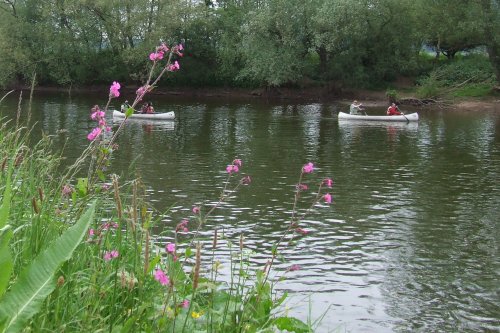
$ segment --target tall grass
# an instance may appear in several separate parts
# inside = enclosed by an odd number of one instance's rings
[[[210,240],[200,235],[212,213],[228,198],[236,195],[239,187],[249,185],[251,177],[241,174],[242,163],[238,158],[226,167],[227,175],[218,203],[209,207],[194,207],[191,215],[174,228],[155,235],[153,227],[169,212],[155,212],[144,199],[144,189],[140,180],[122,181],[116,176],[105,172],[116,136],[102,136],[92,142],[76,163],[62,174],[58,171],[61,155],[51,151],[48,136],[34,144],[29,142],[29,129],[20,124],[13,129],[3,125],[0,129],[0,149],[2,164],[0,183],[2,198],[0,209],[0,261],[11,268],[0,273],[0,332],[28,331],[137,332],[247,332],[287,330],[293,332],[308,332],[313,330],[314,323],[305,324],[278,311],[288,295],[275,293],[275,285],[282,275],[275,279],[270,273],[275,262],[279,260],[281,247],[295,237],[308,233],[299,226],[304,217],[321,199],[331,203],[331,195],[323,191],[331,185],[331,180],[320,180],[317,194],[301,216],[296,206],[307,188],[305,180],[314,168],[311,162],[302,168],[296,189],[293,213],[281,239],[275,244],[264,267],[253,266],[243,235],[236,245],[219,230],[211,230],[214,236]],[[221,265],[215,254],[224,246],[230,254],[229,278],[221,278]],[[91,159],[87,178],[74,178],[87,159]],[[17,320],[19,312],[12,303],[24,309],[22,320]],[[161,244],[157,235],[171,239],[168,244]],[[282,274],[293,274],[297,266]]]

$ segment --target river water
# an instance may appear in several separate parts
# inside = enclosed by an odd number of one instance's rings
[[[240,176],[251,175],[251,185],[240,187],[229,200],[216,210],[201,233],[208,243],[215,228],[226,236],[215,256],[228,268],[230,255],[224,244],[231,241],[237,244],[241,233],[246,248],[253,251],[251,263],[262,268],[270,257],[271,248],[286,229],[293,209],[294,193],[302,165],[311,161],[317,169],[302,180],[310,187],[302,195],[296,209],[299,214],[307,212],[300,225],[309,234],[299,235],[282,250],[275,267],[274,279],[284,276],[275,289],[280,294],[288,290],[289,298],[283,310],[304,320],[323,317],[317,328],[318,332],[483,332],[500,331],[500,112],[421,110],[419,124],[363,124],[338,122],[335,115],[343,108],[335,104],[307,104],[267,103],[253,101],[193,100],[154,97],[156,112],[176,111],[176,120],[166,122],[129,121],[118,138],[119,149],[114,154],[110,171],[129,178],[140,175],[145,185],[149,202],[159,211],[170,211],[160,216],[159,241],[168,241],[176,224],[189,217],[193,206],[211,207],[215,204],[227,180],[226,166],[237,157],[243,161]],[[100,96],[55,94],[47,95],[36,94],[32,104],[32,121],[37,123],[33,136],[40,137],[42,131],[53,136],[55,149],[66,143],[65,155],[71,163],[87,144],[86,135],[95,124],[88,118],[91,105],[106,102]],[[334,180],[332,205],[320,203],[309,211],[320,182],[327,176]],[[15,120],[19,95],[10,94],[0,105],[1,115]],[[23,97],[21,121],[26,117],[27,97]],[[291,265],[300,265],[300,270],[286,272]],[[384,110],[370,109],[370,114],[383,114]]]

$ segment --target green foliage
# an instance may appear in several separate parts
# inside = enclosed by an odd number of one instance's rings
[[[93,218],[95,207],[95,202],[80,219],[77,223],[66,231],[52,244],[42,253],[32,260],[27,267],[24,268],[16,282],[0,301],[0,321],[5,323],[3,330],[6,332],[18,332],[26,325],[27,321],[41,309],[42,303],[45,299],[55,288],[54,274],[63,262],[71,258],[72,254],[81,241],[87,230]]]
[[[2,297],[8,285],[13,266],[12,256],[9,248],[9,244],[12,234],[11,226],[7,224],[10,212],[11,188],[11,167],[9,166],[6,176],[5,186],[0,207],[0,267],[2,267],[0,274],[0,298]]]
[[[492,92],[492,85],[490,84],[471,84],[457,89],[457,90],[453,92],[453,96],[458,97],[482,97],[490,95]]]
[[[399,100],[399,96],[396,90],[392,89],[388,89],[385,94],[388,98],[391,103]]]
[[[498,83],[500,75],[500,41],[500,15],[493,1],[472,2],[463,0],[458,2],[423,0],[390,0],[368,3],[364,0],[254,1],[218,1],[215,7],[208,2],[128,0],[124,1],[63,1],[50,0],[42,2],[22,1],[0,3],[0,86],[26,83],[36,73],[40,85],[92,85],[118,81],[128,85],[140,85],[146,81],[147,67],[144,62],[146,52],[161,40],[169,44],[182,42],[186,48],[186,56],[181,60],[182,74],[176,73],[160,84],[191,86],[301,86],[303,82],[313,80],[320,83],[335,81],[354,87],[380,87],[400,76],[420,76],[429,72],[430,62],[422,61],[419,52],[422,45],[429,45],[451,59],[461,51],[480,45],[486,47]]]
[[[445,95],[478,97],[486,95],[490,92],[495,83],[495,76],[491,64],[483,54],[473,54],[468,56],[460,57],[451,62],[444,62],[438,65],[429,75],[422,78],[418,81],[419,86],[417,90],[417,95],[422,98],[434,98],[438,96]]]

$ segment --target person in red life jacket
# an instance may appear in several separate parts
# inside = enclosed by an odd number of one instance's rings
[[[399,110],[396,104],[394,103],[392,103],[391,106],[388,107],[387,111],[387,115],[400,115],[402,114]]]

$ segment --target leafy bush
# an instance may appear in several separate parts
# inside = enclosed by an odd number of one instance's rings
[[[495,78],[492,66],[487,57],[481,54],[474,54],[463,57],[459,57],[451,62],[442,63],[427,75],[417,80],[419,87],[417,90],[417,95],[422,98],[427,98],[436,97],[441,95],[464,96],[483,96],[489,93],[492,87],[495,83]]]

